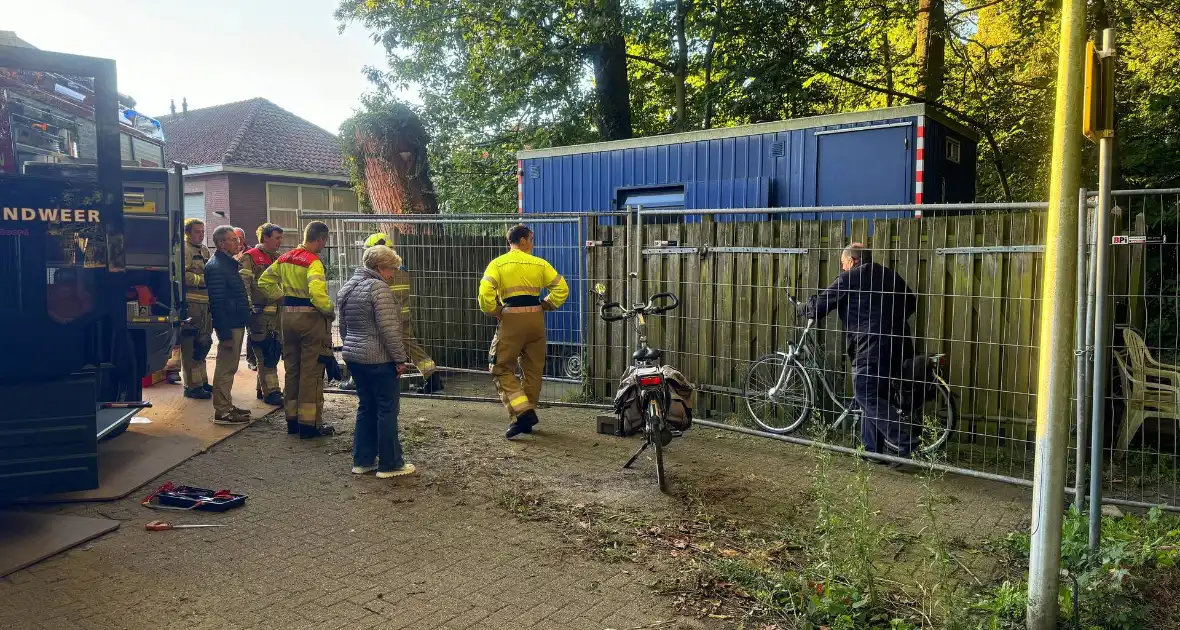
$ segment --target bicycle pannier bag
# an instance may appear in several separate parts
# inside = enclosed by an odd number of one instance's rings
[[[934,384],[933,370],[929,355],[919,355],[903,362],[897,391],[899,407],[904,411],[911,412],[918,410],[924,405],[935,398],[937,391]]]
[[[633,366],[622,378],[614,399],[614,409],[619,418],[620,435],[626,437],[643,432],[643,413],[640,407],[639,390]],[[667,414],[667,420],[671,429],[683,431],[691,427],[694,386],[678,371],[668,365],[662,368],[665,381],[669,386],[671,401]]]

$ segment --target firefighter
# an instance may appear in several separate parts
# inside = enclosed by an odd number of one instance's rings
[[[395,273],[389,283],[399,308],[403,337],[403,342],[411,361],[423,376],[424,383],[417,393],[429,394],[443,391],[441,379],[436,370],[436,364],[427,352],[413,336],[410,305],[411,285],[410,275],[403,264]],[[393,248],[392,240],[385,233],[376,233],[369,236],[364,243],[365,249],[377,245],[383,245]],[[352,389],[351,380],[341,388]]]
[[[189,218],[184,221],[185,240],[184,247],[184,277],[189,323],[183,333],[181,342],[182,358],[182,377],[185,397],[197,399],[211,399],[213,389],[208,379],[205,360],[212,347],[212,325],[208,308],[208,298],[204,276],[206,264],[212,255],[204,244],[205,224],[198,218]]]
[[[325,269],[319,255],[327,244],[330,229],[324,222],[312,221],[306,227],[302,245],[278,257],[259,278],[258,285],[269,301],[283,300],[283,312],[281,320],[282,354],[285,372],[284,402],[288,434],[298,434],[302,440],[335,434],[333,426],[321,425],[325,366],[332,365],[338,370],[331,348],[331,326],[336,316],[328,296]]]
[[[283,229],[272,223],[264,223],[257,230],[258,246],[245,251],[240,260],[241,267],[240,272],[247,287],[251,302],[248,351],[247,355],[254,358],[254,363],[257,367],[256,396],[267,404],[277,406],[283,405],[277,373],[277,366],[282,354],[281,321],[280,305],[278,301],[271,301],[259,288],[258,279],[276,259],[283,240]]]
[[[558,309],[567,299],[569,291],[564,278],[546,261],[531,254],[534,244],[532,231],[524,225],[516,225],[507,234],[510,251],[490,262],[480,283],[478,300],[481,311],[497,318],[499,323],[490,352],[491,371],[498,392],[512,420],[505,436],[510,439],[521,433],[530,433],[538,421],[535,410],[540,395],[546,350],[546,338],[544,312]],[[523,379],[519,381],[516,375],[518,359],[523,371]],[[543,300],[540,296],[546,289],[549,293]]]
[[[245,257],[245,253],[247,249],[245,231],[239,227],[232,227],[233,231],[238,237],[238,250],[231,255],[240,265]],[[245,353],[248,368],[253,371],[257,370],[257,365],[255,359],[254,353],[250,351],[249,343],[247,342],[247,349]],[[243,278],[246,283],[248,294],[253,283],[243,275]],[[259,396],[260,400],[263,397]]]

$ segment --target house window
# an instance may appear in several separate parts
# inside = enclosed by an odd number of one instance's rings
[[[637,214],[639,208],[646,210],[683,210],[685,206],[683,185],[662,187],[620,190],[618,194],[618,204],[621,211],[629,208]],[[684,214],[678,215],[667,215],[645,216],[644,224],[671,224],[684,222]]]
[[[206,219],[204,193],[186,193],[184,196],[184,216],[186,221],[191,218],[195,218],[205,222]]]
[[[961,144],[959,140],[953,138],[947,137],[945,141],[945,156],[947,161],[958,164],[961,159]]]
[[[341,212],[356,213],[359,209],[356,193],[350,188],[339,186],[333,187],[290,184],[269,182],[267,186],[267,220],[283,228],[288,232],[300,235],[308,221],[301,216],[305,212]],[[341,221],[326,220],[333,235],[332,240],[336,243],[344,242],[346,238],[351,239],[353,235],[343,232],[348,225]],[[299,243],[299,238],[285,238],[286,247]]]

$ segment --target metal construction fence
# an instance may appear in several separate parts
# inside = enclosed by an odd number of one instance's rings
[[[551,261],[570,285],[568,305],[547,315],[548,355],[541,403],[601,408],[609,404],[636,344],[636,332],[624,322],[610,324],[599,319],[592,287],[602,283],[609,298],[629,306],[661,291],[678,295],[679,309],[647,320],[647,340],[698,387],[694,418],[703,424],[844,450],[859,445],[856,415],[843,413],[852,405],[852,376],[836,313],[819,322],[805,341],[793,302],[817,295],[840,274],[842,250],[851,242],[865,243],[876,261],[896,271],[917,296],[917,311],[907,324],[918,353],[944,356],[940,369],[951,398],[937,396],[920,411],[906,415],[924,436],[920,445],[934,466],[975,476],[1031,486],[1034,451],[1045,203],[714,210],[639,210],[597,214],[388,216],[305,213],[301,221],[330,219],[333,235],[326,256],[334,286],[345,280],[359,262],[365,236],[378,231],[390,234],[412,277],[412,314],[414,334],[446,374],[444,397],[497,401],[487,370],[495,320],[480,313],[474,298],[487,263],[506,250],[505,228],[522,221],[537,230],[537,254]],[[1180,283],[1175,240],[1180,237],[1180,191],[1125,191],[1115,194],[1116,219],[1110,256],[1109,387],[1103,403],[1102,478],[1104,499],[1116,503],[1177,505],[1180,399],[1180,366]],[[1095,312],[1092,299],[1078,302],[1078,389],[1069,393],[1079,412],[1068,477],[1085,484],[1089,451],[1091,349],[1084,324]],[[765,394],[784,371],[783,351],[804,341],[814,351],[802,369],[808,383],[772,400]],[[1093,229],[1085,251],[1079,252],[1080,286],[1095,284]],[[1128,346],[1126,329],[1137,331],[1142,344]]]

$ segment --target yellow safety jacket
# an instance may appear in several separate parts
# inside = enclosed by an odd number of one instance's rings
[[[534,296],[539,297],[543,290],[548,289],[548,296],[540,303],[545,310],[553,310],[559,308],[568,298],[569,290],[564,278],[545,260],[519,250],[513,250],[495,259],[488,265],[479,288],[478,300],[481,311],[488,314],[494,313],[512,298],[522,296]]]
[[[409,275],[404,266],[395,271],[389,282],[392,291],[396,302],[400,307],[400,317],[402,321],[410,321],[410,310],[411,280]]]
[[[300,246],[283,254],[263,272],[258,281],[258,287],[270,301],[283,300],[284,306],[291,307],[313,306],[326,315],[331,315],[333,310],[327,291],[327,285],[324,265],[318,255]]]
[[[209,301],[204,277],[206,264],[212,255],[204,244],[194,245],[185,238],[184,247],[184,276],[186,299],[190,302],[207,304]]]
[[[240,274],[246,287],[251,306],[252,312],[278,313],[278,301],[270,300],[259,287],[258,280],[263,273],[274,263],[278,252],[269,252],[259,247],[254,247],[244,252],[239,261],[240,265]]]

